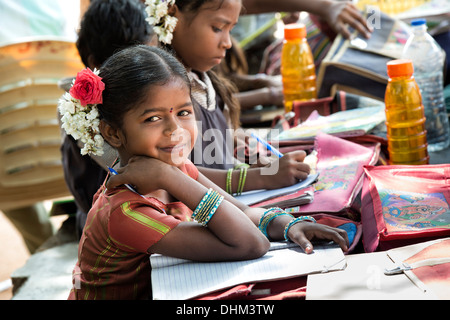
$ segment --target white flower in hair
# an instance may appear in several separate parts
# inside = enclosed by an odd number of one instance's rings
[[[103,148],[104,140],[100,134],[97,104],[102,103],[102,93],[105,87],[98,74],[98,70],[91,71],[88,67],[77,74],[77,76],[73,83],[69,93],[65,93],[59,101],[58,105],[58,109],[61,115],[62,128],[76,140],[80,140],[85,144],[81,151],[81,155],[92,154],[100,156],[103,154]]]
[[[170,44],[173,38],[173,32],[175,28],[177,22],[177,18],[168,15],[168,11],[169,7],[175,4],[175,0],[145,0],[146,7],[146,11],[148,16],[146,19],[150,25],[152,25],[154,31],[158,36],[159,41],[166,44]]]

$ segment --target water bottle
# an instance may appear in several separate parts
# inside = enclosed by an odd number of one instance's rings
[[[419,88],[413,76],[414,70],[412,61],[407,59],[390,60],[387,64],[387,71],[389,78],[385,94],[385,106],[387,134],[389,158],[389,163],[396,165],[416,165],[429,163],[429,157],[427,147],[427,133],[425,127],[426,119],[424,113],[424,109]]]
[[[447,148],[450,142],[449,125],[448,117],[444,101],[443,86],[443,77],[444,53],[434,39],[427,32],[426,19],[416,19],[411,22],[412,29],[412,33],[405,45],[402,58],[413,60],[415,79],[420,89],[425,110],[428,147],[429,152],[438,151]]]
[[[306,27],[302,24],[290,24],[285,26],[284,31],[284,39],[281,55],[281,66],[280,70],[282,78],[285,110],[287,113],[291,111],[294,100],[305,101],[317,98],[316,77],[314,59],[309,45],[306,39]]]

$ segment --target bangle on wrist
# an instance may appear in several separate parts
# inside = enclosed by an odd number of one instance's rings
[[[233,168],[229,168],[231,169],[228,169],[226,180],[226,192],[230,194],[232,194],[232,178]]]
[[[301,216],[291,220],[285,227],[284,232],[284,237],[286,241],[291,241],[288,236],[288,232],[291,227],[296,224],[303,221],[309,221],[315,223],[316,221],[313,217],[309,216]]]
[[[270,240],[267,230],[267,228],[270,222],[275,218],[282,215],[287,215],[293,218],[293,216],[282,209],[277,207],[273,207],[266,210],[261,217],[259,223],[258,227],[261,232]]]
[[[226,189],[227,193],[232,194],[233,194],[232,187],[232,176],[233,170],[237,170],[238,169],[240,170],[239,177],[238,186],[236,192],[237,195],[240,195],[243,191],[246,179],[247,173],[248,168],[250,167],[248,164],[244,163],[240,163],[233,167],[235,168],[228,169],[227,176],[226,185]]]
[[[239,181],[237,191],[237,195],[241,195],[243,191],[246,179],[247,171],[248,167],[244,166],[243,165],[240,169]]]
[[[222,196],[216,191],[210,188],[206,193],[194,211],[191,217],[194,220],[200,223],[204,226],[206,226],[214,214],[221,203],[225,197]]]

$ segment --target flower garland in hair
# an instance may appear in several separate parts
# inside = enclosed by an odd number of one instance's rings
[[[65,93],[58,103],[58,109],[61,115],[62,127],[65,131],[75,139],[83,142],[84,146],[81,150],[81,155],[92,154],[100,156],[103,154],[103,147],[104,141],[99,130],[99,116],[97,104],[102,103],[102,93],[105,88],[105,84],[101,80],[103,79],[98,76],[99,70],[90,71],[89,67],[77,73],[76,79],[74,80],[70,91]]]
[[[154,32],[158,35],[159,41],[166,44],[170,44],[172,40],[173,36],[173,32],[177,23],[178,19],[169,15],[168,12],[169,6],[175,5],[175,0],[145,0],[146,7],[146,11],[148,16],[146,19],[151,26],[152,24]]]

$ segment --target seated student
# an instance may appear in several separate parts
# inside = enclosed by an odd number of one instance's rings
[[[77,42],[77,47],[84,64],[92,69],[99,68],[107,58],[117,51],[134,44],[143,44],[156,45],[154,34],[149,24],[145,20],[147,16],[142,3],[137,0],[93,0],[82,19]],[[92,204],[93,196],[106,176],[106,165],[116,157],[116,151],[110,148],[108,144],[104,145],[105,153],[102,157],[96,156],[81,155],[79,151],[83,146],[80,141],[76,142],[72,137],[67,135],[62,146],[63,161],[66,180],[78,206],[77,221],[77,228],[80,235],[85,223],[86,216]],[[265,188],[270,189],[291,185],[300,179],[304,179],[309,172],[309,166],[301,162],[306,154],[302,151],[288,154],[280,161],[279,170],[273,175],[262,175],[262,170],[268,168],[245,168],[229,171],[205,168],[198,168],[217,184],[225,189],[228,181],[228,191],[232,193],[238,190],[242,191]],[[245,180],[239,178],[242,170],[247,176]],[[213,129],[216,123],[210,123]],[[72,84],[72,78],[67,84]]]
[[[308,253],[312,251],[311,238],[335,240],[345,251],[348,245],[345,231],[293,217],[280,209],[251,208],[241,204],[199,172],[188,158],[197,135],[196,120],[190,94],[190,81],[182,64],[170,54],[159,48],[141,45],[125,49],[115,54],[104,63],[98,75],[87,68],[79,73],[72,87],[59,104],[63,125],[68,134],[75,134],[85,141],[86,152],[96,153],[102,150],[103,138],[118,151],[119,175],[109,177],[98,191],[88,217],[79,246],[78,261],[74,270],[74,286],[70,294],[69,299],[146,299],[151,297],[151,283],[149,255],[155,253],[181,258],[202,261],[224,261],[253,259],[264,255],[269,247],[268,239],[289,239],[297,243]],[[137,192],[128,189],[123,183],[133,183],[137,188]]]

